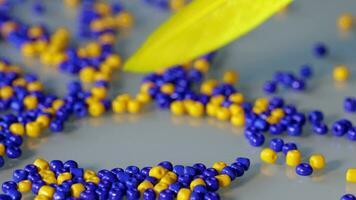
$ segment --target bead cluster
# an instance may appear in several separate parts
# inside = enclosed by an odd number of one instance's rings
[[[197,163],[192,166],[174,165],[168,161],[164,161],[153,167],[145,167],[141,169],[136,166],[129,166],[125,169],[117,168],[110,170],[103,169],[97,172],[79,167],[75,161],[71,160],[64,162],[58,160],[54,160],[48,163],[46,160],[40,159],[35,160],[33,164],[26,165],[24,169],[18,169],[14,171],[12,181],[3,182],[2,189],[4,194],[0,196],[1,199],[20,199],[23,193],[31,192],[36,195],[35,200],[50,199],[58,200],[71,198],[90,199],[122,199],[125,197],[132,200],[142,198],[146,200],[153,200],[157,198],[163,200],[170,200],[175,199],[182,200],[197,199],[216,200],[220,199],[219,194],[216,192],[221,188],[227,187],[237,178],[242,176],[249,169],[250,165],[249,159],[242,157],[238,157],[235,162],[229,165],[223,162],[215,162],[212,167],[208,168],[203,163]]]
[[[181,9],[186,5],[189,0],[141,0],[144,2],[150,5],[155,6],[162,9],[169,9],[173,11],[176,11]]]

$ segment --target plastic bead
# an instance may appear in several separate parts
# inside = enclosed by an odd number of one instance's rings
[[[229,186],[231,182],[231,179],[228,175],[222,174],[220,175],[218,175],[214,177],[218,180],[220,188],[221,187],[225,187]]]
[[[30,191],[32,187],[32,185],[31,181],[27,180],[22,180],[24,181],[20,181],[18,184],[18,188],[19,192],[24,193],[26,193]]]
[[[320,154],[315,154],[311,156],[309,160],[309,163],[313,169],[318,170],[325,168],[326,161],[325,160],[324,156]]]
[[[218,171],[219,172],[221,172],[222,169],[227,166],[227,164],[223,162],[215,162],[212,167]]]
[[[344,195],[339,199],[342,200],[356,200],[356,197],[354,195],[350,194],[346,194]]]
[[[350,73],[348,67],[345,65],[338,65],[334,67],[333,73],[333,77],[335,81],[341,81],[339,82],[347,81],[350,75]]]
[[[261,151],[260,156],[261,160],[266,163],[271,164],[275,163],[278,157],[277,153],[272,149],[268,148],[266,148]]]
[[[284,144],[284,141],[280,138],[273,138],[270,142],[270,148],[276,152],[281,152]]]
[[[341,31],[348,31],[352,29],[354,25],[355,21],[355,17],[350,13],[345,13],[341,14],[338,18],[337,23],[338,26]]]
[[[351,113],[356,112],[356,98],[354,97],[346,97],[344,101],[344,109],[346,112],[350,112]]]
[[[47,196],[45,197],[52,198],[55,191],[55,189],[54,188],[50,186],[45,185],[41,187],[38,193],[38,195]]]
[[[328,54],[328,50],[326,46],[324,45],[326,44],[321,43],[317,43],[316,45],[315,43],[314,51],[315,55],[320,58],[324,57]]]
[[[286,163],[289,167],[290,166],[294,167],[300,164],[301,160],[301,154],[299,150],[292,150],[288,151],[288,152],[286,156]]]
[[[307,163],[303,163],[299,164],[296,168],[296,173],[301,176],[310,176],[313,172],[313,168]]]
[[[347,182],[356,183],[356,168],[349,168],[348,170],[347,168],[346,176],[346,180]]]
[[[84,191],[85,189],[85,188],[82,184],[78,183],[74,184],[71,186],[71,192],[73,197],[78,198],[80,197],[80,193]]]
[[[186,188],[181,188],[183,189],[180,189],[177,195],[177,200],[189,200],[190,198],[191,192],[192,191]]]

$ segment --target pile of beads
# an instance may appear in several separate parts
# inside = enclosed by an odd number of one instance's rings
[[[204,164],[198,163],[192,166],[174,165],[168,161],[164,161],[153,167],[145,167],[141,169],[136,166],[129,166],[125,169],[117,168],[110,170],[103,169],[97,172],[79,167],[75,161],[71,160],[64,162],[58,160],[54,160],[49,163],[42,159],[35,160],[33,164],[26,165],[24,169],[18,169],[13,172],[13,181],[8,181],[3,183],[2,188],[4,194],[0,196],[1,199],[21,199],[23,193],[32,192],[37,200],[44,199],[65,199],[69,198],[92,199],[122,199],[126,196],[127,199],[139,199],[152,200],[158,198],[164,200],[170,200],[175,199],[182,200],[197,199],[216,200],[220,199],[217,191],[221,188],[229,186],[235,179],[242,176],[250,168],[250,162],[248,158],[238,157],[235,162],[229,165],[223,162],[215,162],[211,168],[207,168]]]

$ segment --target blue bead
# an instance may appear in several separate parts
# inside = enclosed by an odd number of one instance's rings
[[[311,164],[306,163],[303,163],[299,164],[296,168],[296,173],[301,176],[310,176],[313,172],[313,170],[311,166],[309,165]]]
[[[72,167],[74,168],[70,168],[70,170],[71,174],[75,177],[83,177],[84,173],[84,169],[82,168],[78,168]]]
[[[30,173],[28,176],[28,180],[30,180],[32,182],[36,182],[41,180],[41,176],[36,172],[32,172],[34,173]]]
[[[206,166],[204,164],[200,163],[197,163],[192,166],[196,169],[196,170],[198,174],[202,174],[206,169]]]
[[[12,200],[20,200],[22,197],[22,195],[19,191],[15,190],[10,190],[12,191],[8,191],[7,195],[9,195],[10,196]]]
[[[308,113],[308,119],[312,124],[317,123],[323,121],[324,117],[323,113],[321,111],[317,110],[313,111],[312,111]]]
[[[8,195],[4,194],[0,194],[0,200],[12,200],[12,198]]]
[[[257,118],[254,122],[254,127],[255,127],[262,131],[267,131],[269,127],[269,124],[264,120],[260,118],[258,120]]]
[[[7,181],[6,183],[5,181],[2,185],[2,191],[5,193],[7,193],[12,190],[16,190],[17,189],[17,185],[16,182],[12,181]]]
[[[145,176],[145,177],[149,175],[149,171],[150,171],[152,167],[145,167],[143,168],[142,168],[140,172],[141,174],[141,175]]]
[[[56,191],[53,195],[53,199],[56,200],[62,200],[66,199],[66,194],[65,193],[60,191]]]
[[[273,81],[268,81],[264,83],[263,88],[264,92],[268,94],[272,94],[276,92],[277,90],[277,83]]]
[[[323,135],[327,134],[328,130],[328,128],[326,124],[324,123],[316,123],[318,124],[313,124],[312,128],[314,133],[321,135]]]
[[[164,189],[166,190],[162,190],[159,195],[159,198],[157,199],[162,200],[173,200],[175,199],[175,195],[174,192],[168,189]]]
[[[306,82],[302,80],[296,79],[292,81],[291,87],[295,90],[304,90],[306,87]]]
[[[97,189],[97,185],[95,183],[91,182],[86,182],[84,185],[86,189],[86,190],[95,191]]]
[[[184,175],[182,176],[178,176],[178,182],[179,182],[181,183],[183,187],[189,187],[190,183],[192,180],[192,178],[188,175]]]
[[[297,112],[293,114],[292,117],[293,123],[303,126],[301,125],[304,125],[306,121],[306,119],[305,115],[302,113]]]
[[[340,120],[335,122],[334,122],[332,126],[332,129],[334,136],[340,137],[345,135],[347,132],[349,128],[347,124],[344,121]]]
[[[125,182],[126,187],[129,188],[136,188],[139,184],[138,180],[134,178],[131,178]]]
[[[45,182],[41,180],[37,181],[32,183],[32,192],[37,195],[40,188],[44,185],[45,185]]]
[[[58,160],[52,160],[49,164],[51,170],[54,171],[55,171],[64,167],[64,165],[62,161]]]
[[[356,141],[356,127],[353,127],[349,129],[347,133],[347,138],[352,141]]]
[[[288,115],[292,115],[293,114],[297,111],[294,105],[285,105],[283,108],[284,112]]]
[[[206,193],[204,196],[204,200],[220,200],[220,197],[218,193],[212,192],[208,192],[210,193]]]
[[[201,194],[204,194],[208,192],[207,188],[203,185],[198,185],[194,187],[193,191]]]
[[[354,195],[350,194],[346,194],[344,195],[339,199],[342,200],[356,200],[356,197]]]
[[[95,199],[96,196],[95,191],[86,190],[82,192],[81,191],[80,198],[80,199],[87,200],[91,200]]]
[[[143,199],[146,200],[155,200],[156,198],[156,194],[154,190],[150,188],[148,189],[146,189],[143,194]]]
[[[163,167],[168,170],[171,171],[173,170],[173,166],[171,162],[167,161],[164,161],[158,164],[158,165]]]
[[[288,135],[293,136],[300,136],[302,133],[302,127],[297,125],[291,125],[287,127],[287,129]]]
[[[328,50],[325,44],[324,44],[320,42],[318,43],[316,43],[314,47],[314,52],[315,56],[320,58],[324,57],[328,54]]]
[[[306,79],[311,78],[313,75],[313,68],[312,70],[311,66],[307,65],[303,65],[303,67],[302,65],[299,71],[300,76]]]
[[[6,149],[6,154],[8,158],[14,159],[20,157],[22,153],[21,149],[19,147],[15,147],[9,146]]]
[[[182,187],[182,185],[178,182],[174,182],[176,183],[173,183],[169,185],[169,190],[170,190],[177,194]]]
[[[135,200],[140,199],[140,192],[135,188],[131,188],[127,190],[126,194],[127,200]]]
[[[188,166],[187,165],[184,169],[184,174],[189,176],[193,176],[192,177],[196,175],[197,171],[196,172],[195,168]]]
[[[58,132],[62,132],[64,128],[64,125],[62,121],[56,120],[54,120],[50,122],[50,129],[51,131],[56,133]]]
[[[346,112],[350,112],[351,113],[356,112],[356,98],[354,97],[346,97],[344,101],[344,109]]]
[[[114,188],[110,189],[110,190],[111,191],[107,192],[108,190],[103,188],[101,189],[97,189],[96,192],[97,196],[99,196],[99,199],[112,199],[119,200],[123,199],[124,195],[123,191],[119,189]],[[106,197],[108,196],[109,198]]]
[[[190,196],[190,200],[203,200],[204,198],[204,194],[198,193],[193,191]]]
[[[3,157],[4,156],[0,156],[0,168],[4,166],[5,165],[5,161]]]
[[[245,171],[249,170],[250,166],[250,159],[249,159],[245,157],[238,157],[237,159],[236,157],[236,162],[242,165],[243,166]]]
[[[204,176],[209,177],[214,177],[220,173],[215,169],[213,168],[207,168],[203,173]]]
[[[273,124],[269,126],[269,133],[273,135],[278,135],[282,134],[285,129],[285,127],[281,124]]]
[[[64,162],[64,167],[65,169],[78,168],[78,163],[76,161],[72,160],[67,160],[69,161]]]
[[[132,174],[135,175],[133,174],[137,174],[141,171],[140,170],[137,166],[128,166],[125,170],[126,173]]]
[[[224,167],[221,172],[223,174],[224,174],[228,175],[232,181],[235,180],[235,179],[237,175],[237,173],[235,169],[229,166]]]
[[[283,147],[284,143],[283,139],[279,138],[273,138],[270,142],[270,148],[274,150],[276,152],[281,152]]]
[[[206,186],[208,190],[213,192],[218,190],[219,188],[219,184],[218,180],[214,177],[209,177],[205,179]]]
[[[26,180],[28,176],[28,172],[24,170],[20,169],[18,169],[14,171],[13,174],[13,181],[18,182],[23,181],[21,180]]]
[[[298,149],[296,144],[294,143],[285,143],[282,148],[282,151],[285,156],[288,152],[288,151],[292,150],[296,150]]]
[[[259,133],[257,134],[255,134],[251,135],[249,139],[248,139],[251,146],[258,147],[262,146],[264,144],[265,140],[265,136],[263,134]]]

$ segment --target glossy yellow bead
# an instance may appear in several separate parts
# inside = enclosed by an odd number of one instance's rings
[[[26,193],[30,191],[31,191],[32,186],[32,182],[28,180],[22,180],[24,181],[20,181],[18,184],[18,191],[22,193]]]
[[[223,121],[229,120],[231,115],[230,112],[229,108],[225,107],[219,107],[217,110],[216,114],[216,118]]]
[[[212,103],[208,103],[206,107],[206,111],[208,116],[215,117],[218,109],[220,107]]]
[[[221,104],[225,99],[226,98],[222,95],[219,95],[211,97],[210,102],[211,103],[215,105],[216,105],[220,106]]]
[[[4,144],[0,143],[0,156],[4,156],[5,154],[6,148]]]
[[[153,188],[153,184],[149,181],[146,181],[146,180],[142,182],[138,185],[137,189],[140,191],[141,195],[146,189]]]
[[[27,89],[31,92],[42,91],[43,89],[43,84],[41,82],[37,81],[29,83],[28,82]]]
[[[174,92],[175,88],[173,84],[171,83],[165,83],[167,84],[163,84],[160,89],[162,90],[160,91],[166,94],[172,94]]]
[[[110,75],[111,71],[110,73],[106,73],[101,71],[100,72],[96,72],[94,75],[94,81],[110,81],[111,77],[111,73]]]
[[[72,179],[72,174],[68,172],[64,172],[64,173],[58,175],[57,180],[57,184],[62,184],[64,181]]]
[[[309,160],[309,163],[313,169],[319,170],[325,168],[326,163],[325,158],[322,154],[315,154],[311,156]]]
[[[43,178],[43,180],[46,184],[50,185],[51,184],[56,184],[57,182],[56,177],[54,176],[47,176]]]
[[[265,109],[258,107],[253,107],[253,112],[257,114],[259,114],[265,111],[267,109]]]
[[[199,102],[196,102],[194,103],[189,107],[187,111],[188,111],[189,115],[193,117],[202,117],[204,114],[204,106],[203,104]]]
[[[87,182],[91,182],[97,184],[100,182],[100,178],[96,176],[92,176],[94,177],[89,177],[91,178],[87,179]]]
[[[271,115],[279,119],[280,119],[285,116],[285,114],[283,110],[284,109],[278,108],[274,109],[271,113]]]
[[[36,49],[34,44],[30,43],[26,43],[22,45],[21,48],[21,52],[23,56],[28,57],[34,57],[36,54]]]
[[[49,165],[47,161],[43,159],[39,158],[35,160],[33,164],[40,170],[45,170],[49,169]]]
[[[91,90],[91,92],[92,96],[100,100],[101,100],[107,97],[107,89],[104,87],[93,87]]]
[[[218,175],[214,177],[218,180],[220,188],[221,187],[226,187],[230,185],[231,183],[231,179],[228,175],[224,174],[220,174],[222,175]]]
[[[5,86],[1,88],[0,89],[0,98],[3,99],[8,99],[12,97],[14,92],[13,93],[13,89],[9,86]]]
[[[50,117],[49,117],[46,115],[41,115],[37,117],[36,122],[40,124],[41,128],[44,129],[48,128],[51,120]]]
[[[201,185],[206,186],[206,185],[205,181],[201,178],[196,178],[198,179],[194,179],[190,184],[190,188],[193,192],[193,190],[196,186]]]
[[[280,120],[281,119],[274,116],[270,116],[268,117],[267,117],[266,121],[270,124],[277,124]]]
[[[80,197],[80,193],[84,191],[85,189],[85,187],[80,183],[76,183],[72,185],[71,188],[71,193],[74,198],[78,198]]]
[[[356,183],[356,168],[349,168],[348,170],[347,168],[346,176],[346,180],[347,182]]]
[[[95,69],[91,67],[87,67],[80,70],[79,75],[81,81],[88,83],[92,82],[94,80],[95,70]]]
[[[229,106],[229,108],[231,115],[242,115],[244,114],[244,110],[241,106],[236,104],[233,104]]]
[[[158,194],[162,191],[168,188],[169,185],[165,183],[161,182],[159,182],[159,183],[155,185],[153,189],[156,193],[157,194]]]
[[[130,100],[129,102],[128,100],[127,107],[127,111],[130,113],[134,114],[139,113],[142,109],[142,105],[139,101],[135,100]]]
[[[104,114],[105,110],[105,106],[99,101],[93,101],[93,102],[89,104],[88,113],[89,111],[90,116],[94,117],[98,117]]]
[[[219,161],[220,162],[215,162],[212,167],[213,168],[215,169],[220,173],[225,166],[226,168],[227,164],[225,162]]]
[[[110,55],[105,59],[105,63],[107,64],[114,69],[118,69],[121,65],[122,64],[122,60],[120,56],[116,54],[112,54]]]
[[[11,124],[9,128],[12,133],[16,135],[19,135],[24,136],[25,134],[25,129],[24,125],[23,125],[20,123],[15,123]]]
[[[348,67],[345,65],[338,65],[334,67],[333,73],[333,77],[335,81],[341,81],[339,82],[347,81],[350,75],[350,73]]]
[[[38,101],[36,97],[34,96],[26,96],[23,101],[24,104],[27,110],[31,110],[37,107],[38,105]]]
[[[126,112],[127,108],[127,102],[126,102],[122,100],[116,100],[112,101],[112,109],[114,113],[122,113]]]
[[[87,168],[84,172],[84,179],[86,180],[92,177],[95,177],[96,176],[96,172],[92,170],[88,169]]]
[[[143,104],[146,104],[150,102],[151,101],[151,97],[148,93],[140,92],[136,95],[136,99]]]
[[[269,102],[267,98],[259,98],[255,100],[255,102],[254,107],[258,107],[262,109],[267,109]]]
[[[340,30],[344,31],[348,31],[352,29],[354,25],[355,21],[355,17],[350,13],[344,13],[340,15],[337,21],[337,24]]]
[[[177,181],[177,176],[176,174],[172,172],[168,172],[160,181],[161,183],[165,183],[165,184],[169,185]]]
[[[117,16],[116,14],[115,19],[116,26],[121,27],[128,28],[126,27],[131,27],[133,24],[134,20],[132,14],[126,11],[124,11],[120,12]]]
[[[55,189],[53,187],[46,185],[45,185],[41,187],[38,192],[38,195],[42,195],[48,197],[48,198],[52,198],[54,193],[55,193]]]
[[[204,73],[208,72],[210,67],[210,63],[207,60],[203,59],[199,59],[195,61],[193,65],[195,69],[196,69]]]
[[[185,109],[184,104],[182,101],[175,101],[171,103],[170,107],[170,111],[175,115],[180,116],[184,114],[185,113]]]
[[[163,167],[160,166],[156,166],[152,168],[149,172],[149,176],[151,176],[159,180],[162,178],[166,175],[168,170]]]
[[[177,196],[177,200],[188,200],[190,199],[191,191],[191,190],[187,188],[183,188],[179,190]]]
[[[40,62],[45,65],[50,65],[52,64],[54,59],[53,60],[53,56],[51,52],[43,52],[40,56]]]
[[[39,173],[42,178],[51,177],[55,177],[55,176],[54,172],[49,169],[43,169],[39,171]]]
[[[30,122],[26,124],[25,129],[26,127],[26,132],[27,136],[34,138],[36,138],[40,136],[41,135],[42,127],[41,129],[41,124],[37,122],[33,121],[35,122]]]
[[[238,78],[238,74],[236,72],[232,71],[226,71],[223,76],[223,82],[230,84],[235,84],[237,82]]]
[[[20,86],[25,87],[26,85],[26,80],[22,78],[17,78],[19,79],[15,79],[12,84],[15,86]]]
[[[266,148],[262,150],[260,154],[260,159],[264,162],[270,164],[274,164],[276,161],[278,157],[277,153],[273,150],[269,148]]]
[[[60,99],[57,99],[52,102],[52,107],[54,110],[58,110],[60,108],[64,105],[64,101]]]
[[[229,100],[234,103],[239,104],[243,103],[244,101],[244,95],[241,93],[233,93],[235,94],[231,94],[229,97]]]
[[[245,125],[245,118],[244,114],[239,114],[241,115],[234,115],[232,116],[230,121],[232,125],[239,127],[241,127]]]
[[[290,166],[294,167],[301,163],[301,158],[302,158],[301,154],[299,150],[292,150],[288,151],[288,152],[286,156],[286,163],[289,167]]]
[[[92,42],[93,43],[89,43],[86,47],[88,53],[90,57],[98,57],[101,53],[101,47],[98,43]]]
[[[36,200],[50,200],[53,198],[50,198],[44,195],[38,195],[33,199]]]

